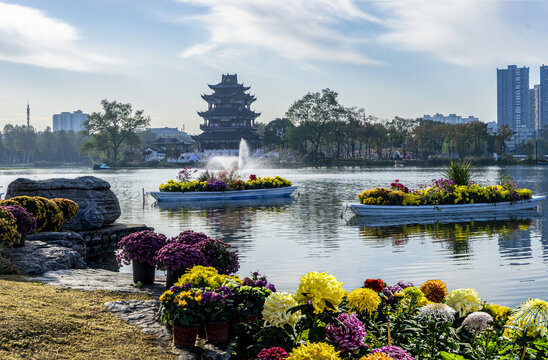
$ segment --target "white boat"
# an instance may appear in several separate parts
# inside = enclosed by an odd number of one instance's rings
[[[232,191],[204,192],[150,192],[149,194],[155,198],[159,202],[170,202],[193,201],[213,201],[236,200],[284,197],[289,197],[296,190],[298,186],[291,186],[286,187],[263,189],[240,190]]]
[[[536,208],[546,196],[533,196],[533,199],[514,202],[485,203],[467,204],[443,205],[424,205],[412,206],[384,205],[376,205],[348,204],[348,208],[357,215],[362,216],[405,216],[410,217],[423,216],[469,215],[482,214],[507,213]]]

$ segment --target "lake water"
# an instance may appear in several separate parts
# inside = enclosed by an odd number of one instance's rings
[[[400,179],[406,186],[413,187],[429,183],[432,178],[439,177],[441,168],[295,169],[259,169],[253,172],[259,176],[281,175],[300,187],[297,196],[293,199],[241,204],[176,207],[158,207],[150,196],[144,206],[140,190],[155,191],[160,183],[175,177],[177,169],[151,169],[95,171],[85,168],[49,170],[0,170],[0,185],[6,186],[17,177],[27,177],[37,179],[94,175],[109,181],[121,204],[122,215],[119,221],[129,223],[144,223],[169,237],[187,229],[200,231],[228,242],[238,251],[241,261],[240,276],[258,270],[266,275],[281,290],[295,291],[301,275],[309,271],[327,271],[335,275],[349,289],[360,287],[366,278],[380,278],[391,284],[403,279],[418,284],[429,279],[440,279],[446,282],[449,288],[474,287],[486,301],[513,306],[530,297],[548,298],[548,227],[547,214],[534,216],[529,220],[510,220],[472,221],[459,223],[413,224],[413,219],[402,219],[400,225],[390,225],[381,217],[368,222],[349,220],[349,211],[344,212],[344,203],[356,200],[356,195],[366,188],[386,186],[395,179]],[[511,175],[523,187],[531,188],[535,195],[548,194],[548,167],[489,167],[478,170],[477,178],[495,182],[501,174]],[[548,200],[541,206],[548,210]]]

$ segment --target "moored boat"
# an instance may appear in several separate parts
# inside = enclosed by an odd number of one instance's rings
[[[376,205],[348,204],[348,208],[357,215],[362,216],[406,216],[410,217],[421,216],[454,215],[469,215],[489,213],[489,214],[498,213],[511,213],[511,212],[536,208],[547,197],[543,196],[533,196],[531,199],[512,202],[479,203],[469,204],[433,205]]]
[[[149,194],[155,198],[159,202],[170,202],[193,201],[214,201],[235,200],[256,199],[265,198],[288,197],[299,187],[297,186],[285,186],[287,187],[242,190],[222,191],[208,191],[202,192],[198,191],[180,192],[166,192],[168,191],[150,192]]]

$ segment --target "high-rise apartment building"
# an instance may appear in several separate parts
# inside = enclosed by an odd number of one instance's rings
[[[540,85],[534,85],[534,88],[529,90],[530,94],[530,104],[531,114],[530,112],[532,128],[536,130],[541,129],[540,122]]]
[[[88,119],[88,114],[83,113],[80,109],[72,113],[68,112],[63,112],[59,114],[53,114],[53,131],[58,131],[63,130],[67,131],[71,130],[77,132],[84,130],[83,123]]]
[[[543,128],[548,126],[548,66],[543,64],[540,68],[540,110],[539,129]]]
[[[503,125],[508,125],[510,129],[519,132],[523,130],[532,128],[531,119],[530,97],[529,88],[529,68],[525,67],[519,68],[515,65],[509,65],[507,69],[497,69],[497,124],[499,128]]]

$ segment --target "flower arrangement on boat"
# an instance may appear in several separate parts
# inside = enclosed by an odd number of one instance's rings
[[[274,177],[259,177],[253,174],[246,179],[242,177],[235,171],[222,171],[214,173],[207,170],[200,174],[198,174],[196,169],[186,168],[179,172],[177,180],[168,180],[167,183],[162,183],[159,187],[160,192],[209,192],[230,191],[278,188],[293,186],[290,181],[278,176]],[[193,179],[194,175],[198,178]]]
[[[431,186],[411,190],[404,186],[396,179],[389,188],[378,188],[365,190],[357,196],[362,205],[398,205],[403,206],[430,205],[471,204],[480,203],[516,202],[532,198],[532,192],[528,189],[521,189],[512,181],[505,181],[498,185],[492,185],[482,186],[477,184],[461,185],[457,185],[450,179],[443,178],[432,180]]]
[[[470,288],[447,291],[447,285],[442,280],[430,280],[416,286],[406,280],[389,285],[380,279],[366,279],[362,288],[347,291],[333,275],[323,272],[311,272],[303,275],[296,293],[277,292],[266,287],[267,279],[256,274],[242,281],[236,276],[223,275],[210,267],[196,266],[188,271],[175,285],[160,297],[162,318],[165,323],[193,324],[202,321],[207,323],[242,319],[240,309],[246,305],[251,312],[262,311],[262,319],[236,325],[231,351],[233,358],[284,359],[310,360],[325,359],[381,359],[385,360],[442,359],[519,359],[526,351],[528,358],[540,359],[548,356],[548,302],[540,299],[530,299],[514,309],[484,302],[477,291]]]

